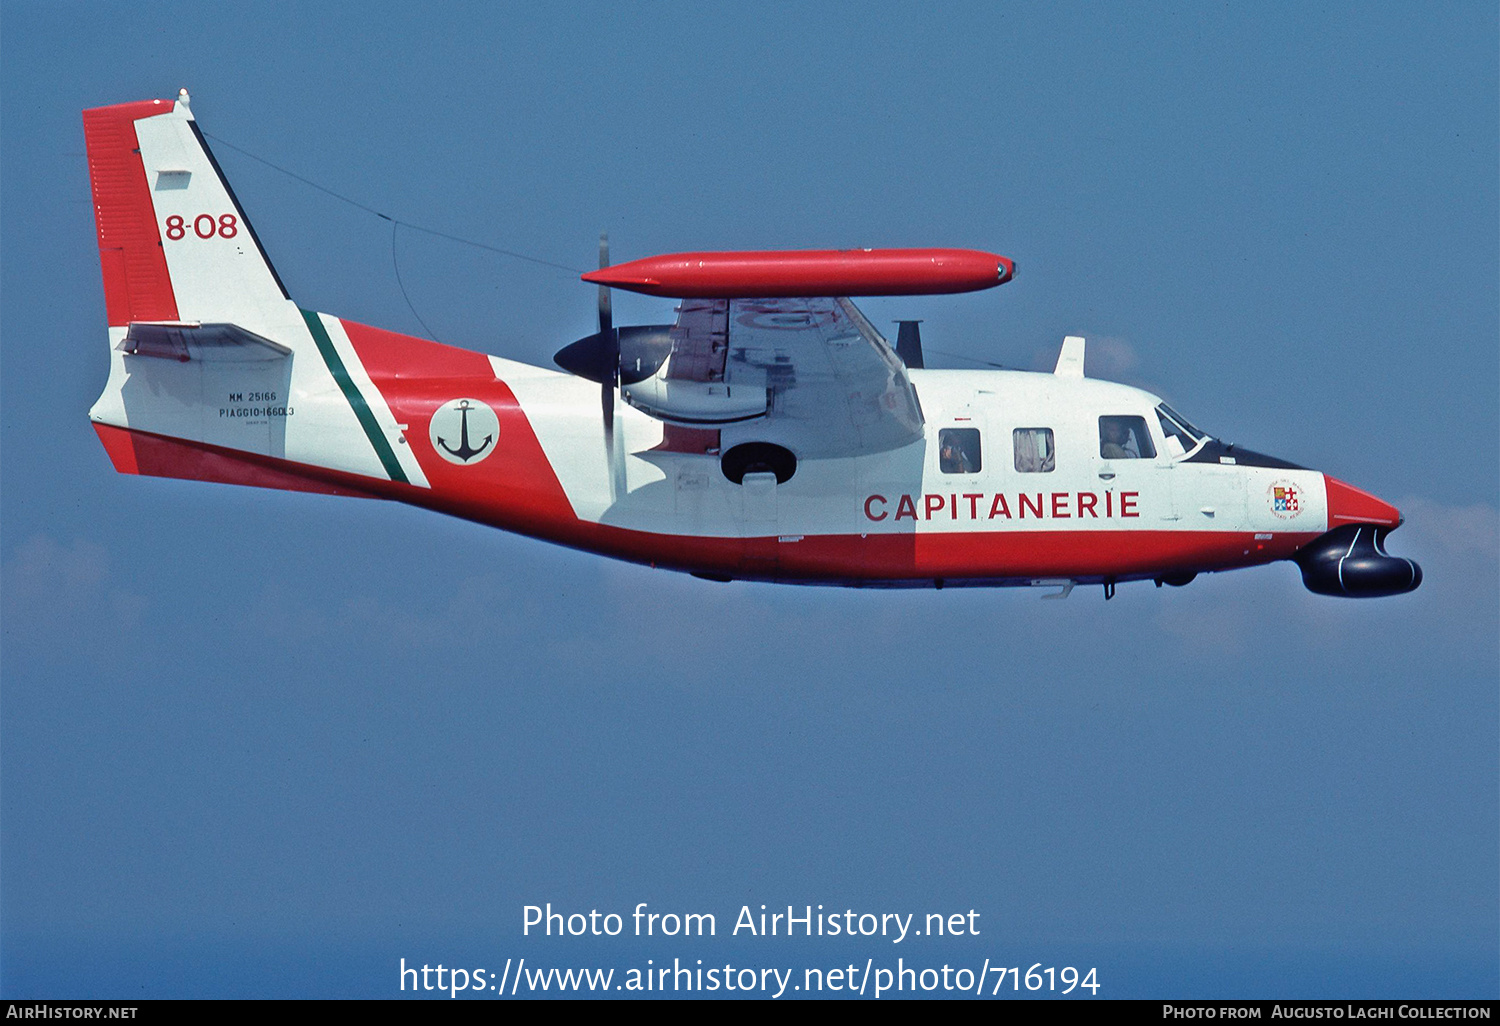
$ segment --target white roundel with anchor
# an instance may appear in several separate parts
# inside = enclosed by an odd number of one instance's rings
[[[482,461],[492,453],[498,444],[500,433],[498,418],[494,410],[480,399],[460,398],[444,403],[432,416],[429,432],[431,443],[439,455],[450,463],[461,465],[472,465]]]

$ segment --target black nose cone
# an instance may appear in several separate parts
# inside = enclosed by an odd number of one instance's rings
[[[1367,524],[1348,524],[1328,532],[1302,548],[1295,557],[1306,586],[1315,593],[1343,597],[1379,597],[1405,593],[1415,590],[1422,582],[1422,570],[1413,560],[1392,556],[1385,552],[1383,542],[1391,528]]]

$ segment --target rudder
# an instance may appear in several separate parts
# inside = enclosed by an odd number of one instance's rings
[[[87,154],[96,221],[108,321],[111,326],[123,326],[134,320],[159,321],[177,320],[177,308],[163,249],[155,224],[154,210],[143,166],[138,157],[134,122],[140,118],[156,116],[171,110],[170,101],[150,100],[86,110],[83,114]]]

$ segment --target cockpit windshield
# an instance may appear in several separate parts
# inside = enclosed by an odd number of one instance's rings
[[[1168,452],[1174,456],[1187,454],[1209,437],[1199,430],[1164,402],[1156,406],[1156,412],[1166,440]]]

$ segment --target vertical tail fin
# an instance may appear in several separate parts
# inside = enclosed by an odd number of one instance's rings
[[[283,318],[288,295],[195,124],[185,89],[176,101],[152,100],[86,110],[83,115],[109,324],[116,328],[143,321],[235,322],[250,328]]]

